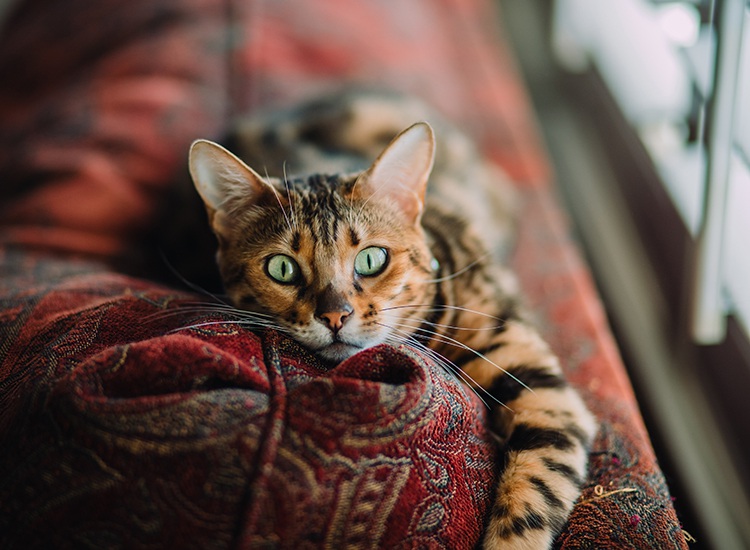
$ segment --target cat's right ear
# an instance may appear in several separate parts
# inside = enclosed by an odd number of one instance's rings
[[[418,224],[423,210],[427,183],[434,162],[435,148],[435,137],[431,126],[425,122],[418,122],[396,136],[366,172],[361,191],[367,194],[367,198],[378,195],[397,207],[409,222]]]
[[[242,203],[257,201],[262,195],[270,190],[270,186],[264,179],[237,157],[223,147],[211,141],[205,140],[197,140],[190,146],[189,159],[189,170],[196,189],[206,205],[210,217],[213,221],[214,215],[218,212],[229,214],[234,207]]]

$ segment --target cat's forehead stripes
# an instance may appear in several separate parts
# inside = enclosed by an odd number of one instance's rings
[[[299,252],[301,247],[301,234],[298,228],[293,232],[291,243],[291,247],[294,252]]]
[[[310,229],[314,238],[320,240],[323,245],[330,246],[339,239],[340,222],[345,209],[349,208],[348,204],[344,202],[340,190],[347,182],[339,176],[315,175],[307,178],[296,178],[290,181],[290,190],[289,199],[291,208],[297,224]],[[293,239],[293,244],[297,243],[299,239]]]
[[[360,237],[355,228],[354,228],[350,226],[349,229],[349,234],[350,242],[352,246],[358,246],[360,243]]]

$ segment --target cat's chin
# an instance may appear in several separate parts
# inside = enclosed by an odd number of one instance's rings
[[[341,342],[335,342],[325,347],[317,350],[316,354],[325,360],[331,362],[339,363],[361,351],[362,348]]]

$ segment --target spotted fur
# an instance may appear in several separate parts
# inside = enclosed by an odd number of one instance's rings
[[[326,360],[337,362],[377,344],[405,344],[421,350],[477,391],[490,408],[491,429],[504,444],[498,485],[483,541],[485,548],[530,549],[548,548],[565,523],[586,473],[587,449],[597,426],[578,395],[563,378],[558,361],[524,315],[513,276],[501,263],[511,241],[513,196],[501,173],[482,161],[468,140],[413,100],[386,95],[360,93],[309,103],[293,111],[242,122],[230,142],[262,176],[225,149],[209,141],[197,141],[191,149],[191,173],[219,242],[217,260],[229,298],[240,309],[255,311]],[[359,254],[368,249],[375,250],[372,257],[362,256],[366,271],[385,254],[386,263],[376,275],[363,275],[354,268]],[[406,121],[430,117],[443,144],[437,147],[432,126],[419,122],[392,138]]]

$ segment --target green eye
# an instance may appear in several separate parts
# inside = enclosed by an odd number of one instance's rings
[[[296,282],[300,276],[300,270],[298,265],[295,260],[288,256],[280,254],[269,258],[266,265],[266,269],[269,276],[276,281],[283,284],[290,284]]]
[[[388,260],[388,256],[387,252],[384,248],[376,247],[368,247],[358,253],[355,259],[354,266],[355,272],[361,276],[374,276],[383,271],[387,264]]]

